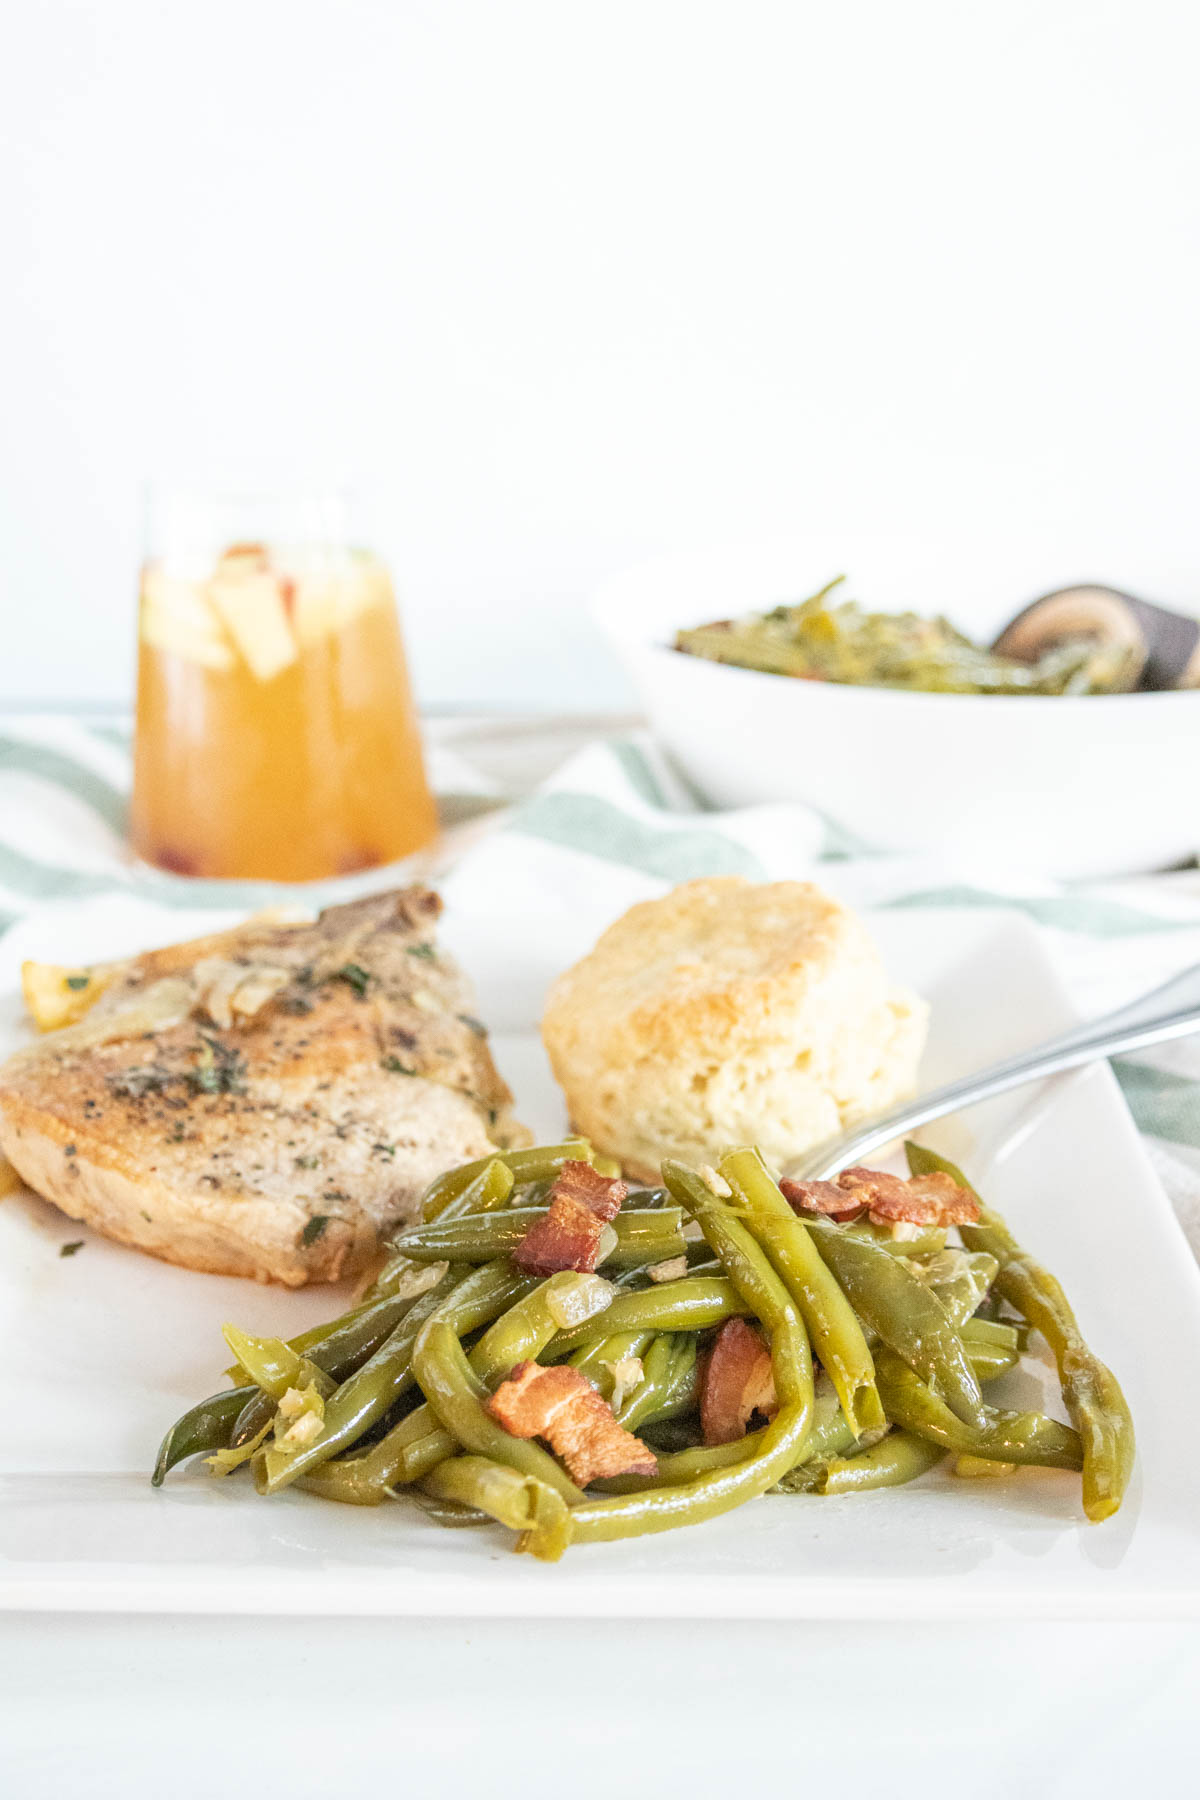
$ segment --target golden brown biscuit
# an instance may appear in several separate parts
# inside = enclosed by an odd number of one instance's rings
[[[663,1156],[710,1162],[728,1146],[756,1143],[777,1167],[912,1090],[926,1029],[927,1007],[917,996],[891,986],[871,937],[855,914],[812,884],[791,882],[756,885],[736,876],[695,880],[629,910],[602,935],[592,952],[558,978],[548,996],[541,1030],[552,1067],[566,1095],[572,1124],[639,1180],[656,1181]]]

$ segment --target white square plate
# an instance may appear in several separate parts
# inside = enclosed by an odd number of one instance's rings
[[[286,1292],[175,1269],[103,1241],[29,1195],[0,1202],[0,1346],[4,1376],[4,1428],[0,1435],[0,1605],[30,1609],[321,1614],[834,1618],[1091,1617],[1175,1618],[1200,1615],[1200,1277],[1107,1068],[1097,1067],[980,1107],[929,1135],[967,1168],[1030,1248],[1062,1278],[1088,1338],[1121,1378],[1137,1421],[1140,1461],[1122,1513],[1099,1528],[1083,1522],[1076,1477],[1032,1470],[1000,1482],[961,1481],[939,1471],[908,1489],[837,1499],[771,1496],[703,1527],[623,1545],[578,1547],[553,1567],[510,1555],[500,1532],[443,1531],[406,1506],[346,1509],[294,1492],[264,1502],[245,1483],[181,1469],[156,1493],[147,1477],[161,1433],[177,1414],[222,1383],[222,1320],[289,1336],[344,1305],[342,1291]],[[870,922],[894,974],[930,997],[933,1023],[923,1079],[934,1085],[1069,1024],[1071,1014],[1031,927],[1005,913],[878,913]],[[554,923],[446,918],[445,937],[475,978],[499,1063],[516,1090],[521,1114],[541,1136],[562,1131],[563,1112],[535,1030],[547,980],[589,944],[603,921],[572,917]],[[23,1037],[15,978],[23,955],[82,961],[177,938],[226,921],[112,898],[46,911],[9,934],[0,966],[0,1051]],[[1059,1411],[1052,1383],[1021,1373],[1011,1397]],[[84,1236],[82,1251],[62,1260],[59,1245]]]

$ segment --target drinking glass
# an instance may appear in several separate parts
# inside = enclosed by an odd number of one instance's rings
[[[131,833],[134,849],[150,864],[187,876],[302,881],[344,875],[398,859],[428,844],[436,829],[391,583],[382,561],[350,540],[348,498],[343,494],[222,497],[160,489],[148,498],[147,557],[141,574],[136,724]]]

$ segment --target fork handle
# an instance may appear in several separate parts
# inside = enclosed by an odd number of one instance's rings
[[[977,1072],[905,1102],[806,1153],[792,1172],[808,1179],[826,1178],[915,1128],[1036,1079],[1063,1072],[1100,1058],[1138,1049],[1200,1030],[1200,967],[1196,965],[1129,1004]]]

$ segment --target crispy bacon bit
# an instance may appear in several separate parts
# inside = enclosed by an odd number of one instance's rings
[[[778,1409],[769,1351],[757,1330],[742,1317],[733,1317],[721,1326],[706,1360],[701,1380],[700,1403],[701,1426],[706,1446],[734,1442],[744,1436],[755,1412],[770,1420]]]
[[[530,1274],[545,1275],[567,1270],[590,1274],[596,1270],[605,1223],[579,1201],[560,1196],[553,1200],[548,1212],[536,1219],[513,1250],[512,1259],[519,1268]]]
[[[573,1480],[583,1488],[596,1479],[628,1473],[650,1475],[657,1471],[657,1458],[648,1447],[618,1424],[610,1407],[581,1372],[565,1364],[546,1368],[528,1360],[517,1365],[487,1403],[488,1411],[510,1434],[522,1438],[542,1437],[562,1460]]]
[[[842,1171],[838,1178],[838,1185],[868,1205],[871,1222],[882,1226],[902,1222],[918,1226],[943,1227],[973,1222],[979,1215],[978,1203],[974,1196],[941,1170],[906,1180],[885,1172],[856,1167]]]
[[[567,1161],[551,1186],[549,1211],[533,1223],[513,1252],[513,1261],[527,1273],[546,1275],[567,1269],[589,1274],[596,1269],[604,1227],[615,1217],[628,1191],[626,1182],[602,1176],[584,1161]]]
[[[849,1194],[835,1183],[827,1181],[799,1181],[786,1178],[780,1182],[781,1191],[796,1213],[825,1216],[841,1222],[858,1218],[866,1209],[866,1200]]]
[[[580,1202],[605,1223],[609,1223],[614,1219],[629,1191],[628,1186],[623,1180],[603,1176],[585,1161],[573,1160],[564,1163],[550,1190],[551,1203],[561,1195]]]
[[[858,1167],[842,1170],[836,1182],[783,1180],[780,1185],[784,1196],[798,1213],[825,1216],[842,1223],[867,1214],[872,1223],[883,1226],[904,1223],[922,1227],[942,1227],[972,1222],[978,1218],[978,1201],[942,1170],[906,1180],[894,1174]]]

